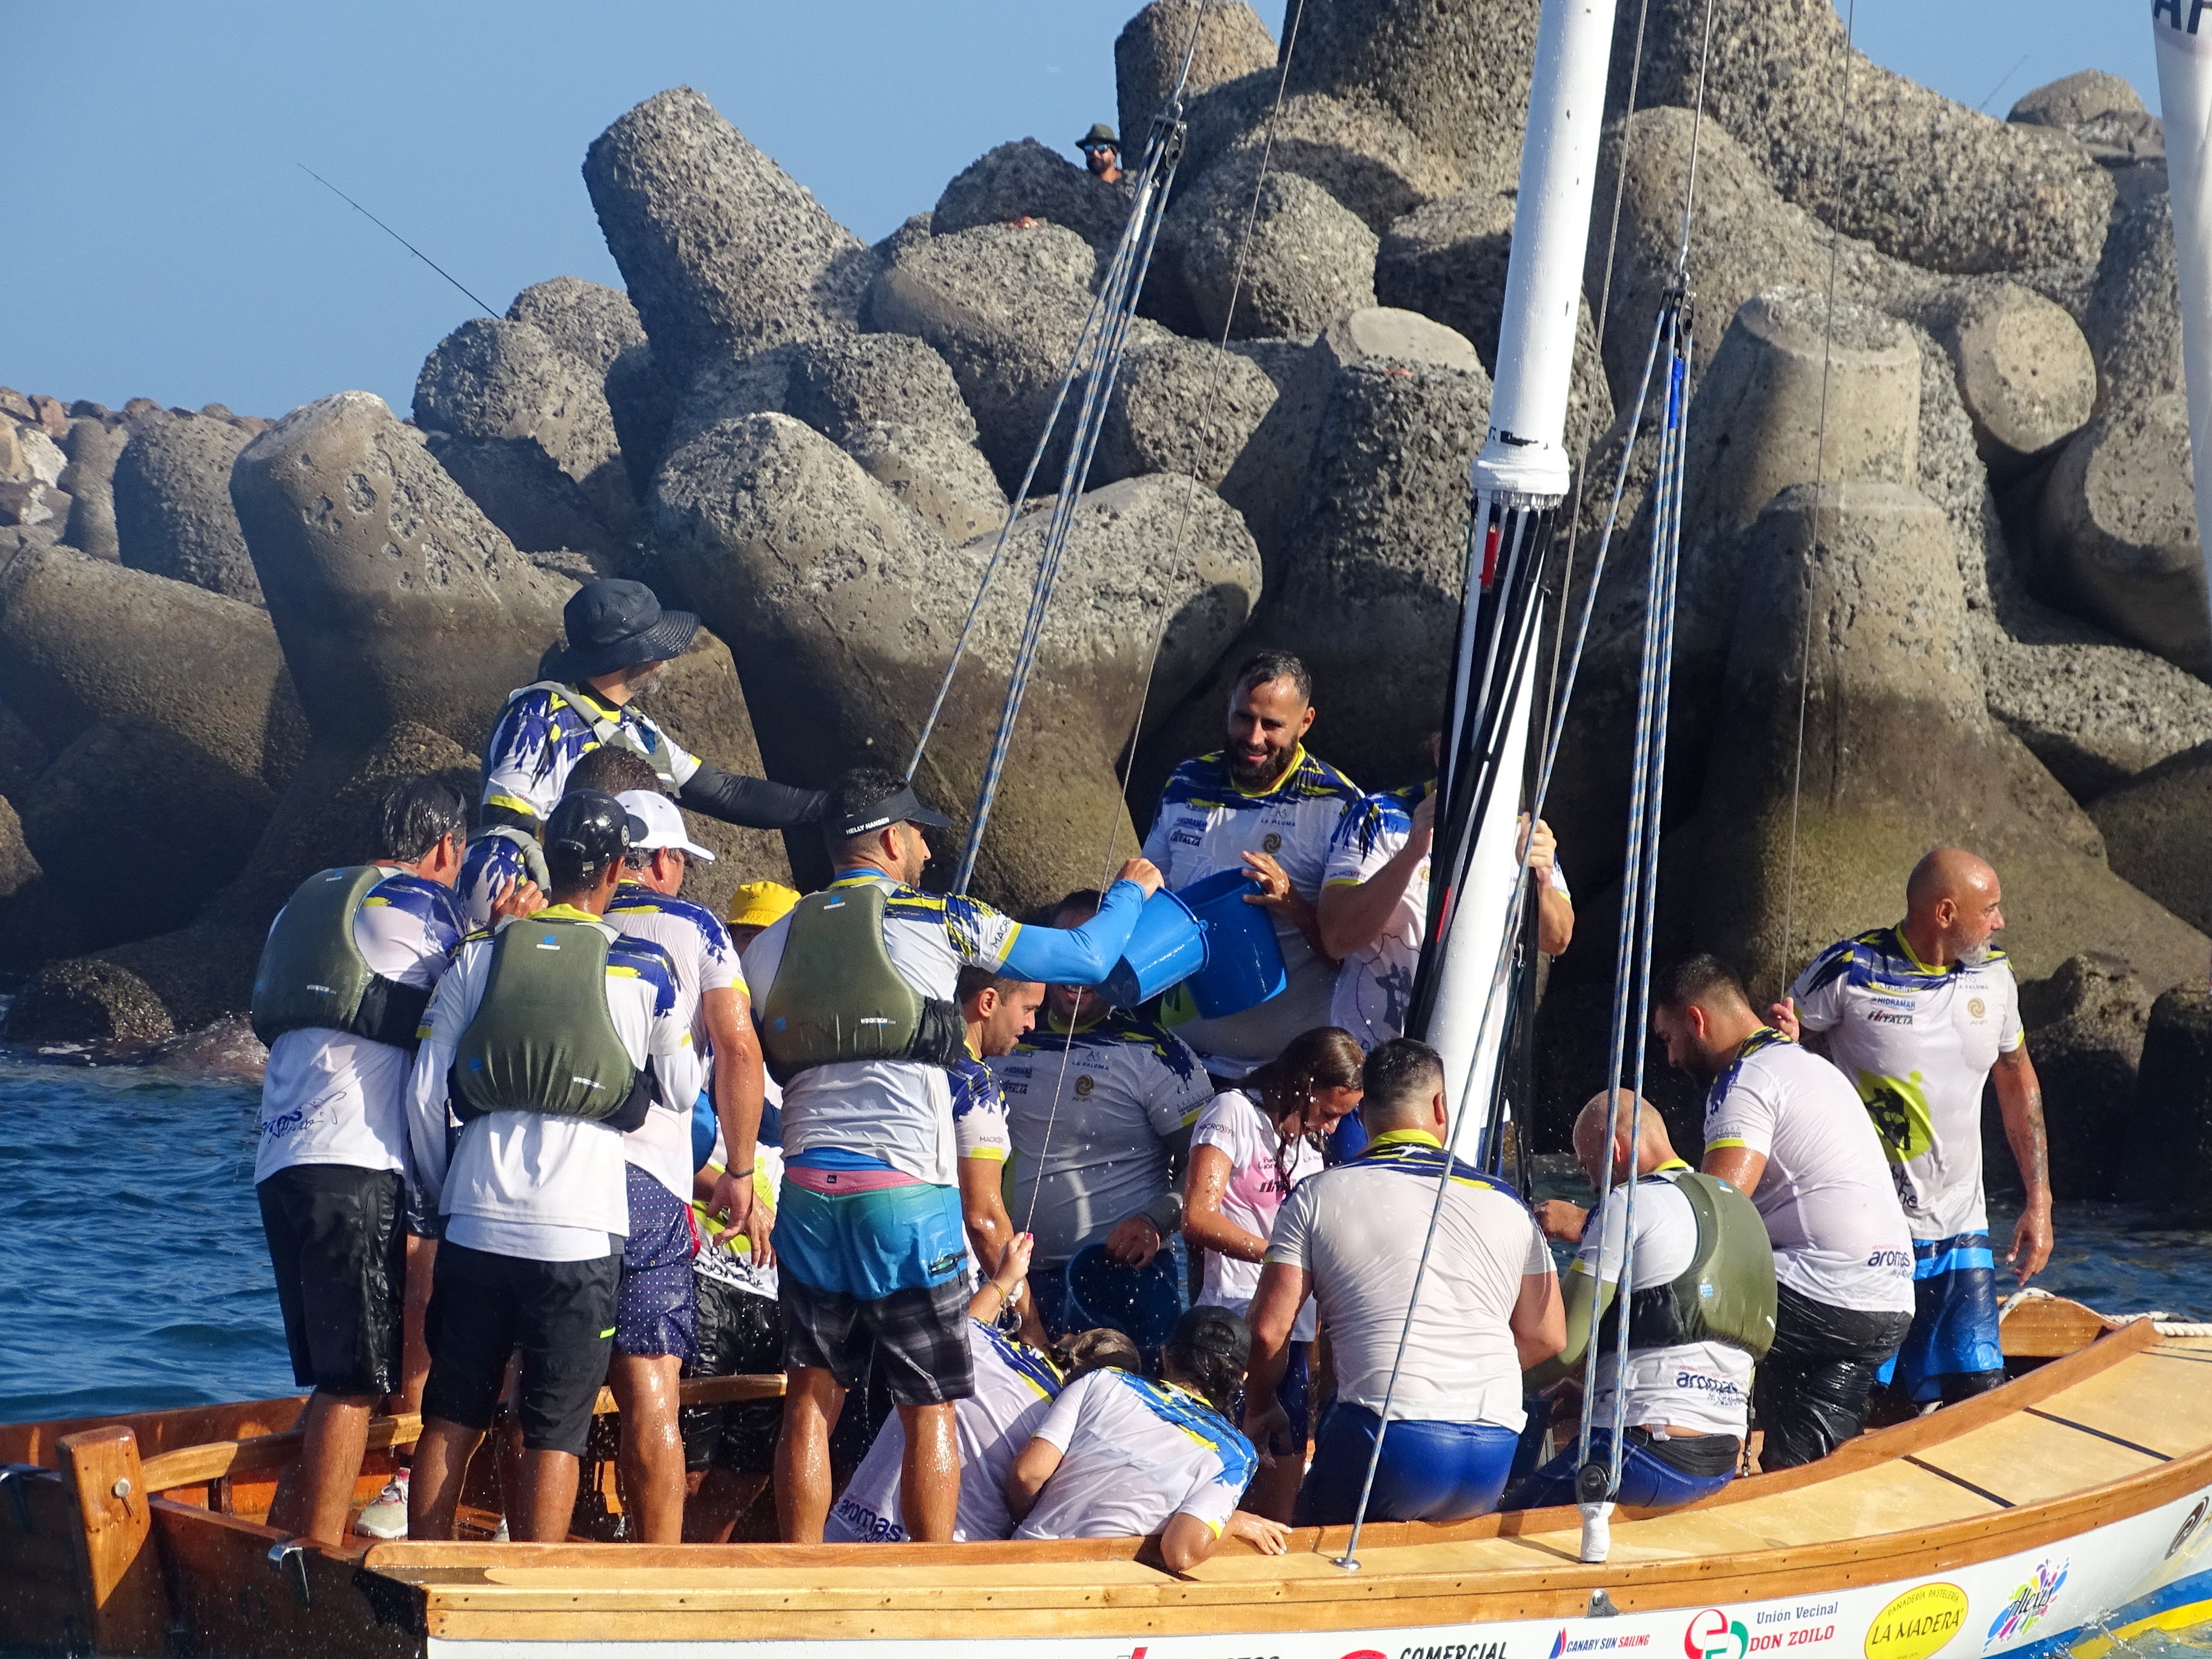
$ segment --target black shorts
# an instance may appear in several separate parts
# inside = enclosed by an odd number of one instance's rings
[[[685,1377],[774,1374],[782,1368],[783,1334],[779,1304],[767,1297],[700,1274],[696,1281],[697,1356],[683,1368]],[[679,1413],[687,1470],[698,1471],[714,1465],[740,1472],[769,1474],[781,1419],[781,1400],[771,1399],[685,1408]]]
[[[438,1250],[425,1330],[432,1363],[422,1403],[422,1413],[481,1431],[490,1427],[510,1356],[520,1350],[519,1419],[526,1449],[583,1454],[599,1389],[605,1379],[614,1334],[620,1255],[581,1261],[544,1262],[473,1250],[448,1240]]]
[[[633,1357],[672,1356],[689,1361],[696,1352],[696,1316],[693,1284],[697,1239],[689,1205],[673,1197],[653,1176],[634,1164],[625,1165],[629,1230],[621,1260],[616,1341],[617,1352]]]
[[[787,1268],[779,1271],[780,1304],[785,1324],[785,1369],[806,1367],[827,1370],[848,1391],[862,1389],[868,1382],[872,1356],[879,1361],[892,1402],[904,1407],[934,1404],[969,1397],[974,1393],[973,1363],[968,1342],[966,1308],[972,1292],[957,1275],[934,1286],[897,1290],[880,1297],[867,1299],[816,1289],[801,1282]]]
[[[303,1164],[276,1171],[256,1187],[295,1382],[326,1394],[380,1396],[400,1387],[406,1234],[404,1182],[398,1173],[339,1164]]]

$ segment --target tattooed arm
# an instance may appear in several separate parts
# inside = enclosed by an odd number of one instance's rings
[[[2044,1267],[2052,1247],[2051,1203],[2045,1127],[2039,1079],[2024,1042],[2010,1052],[1998,1055],[1992,1077],[2005,1132],[2021,1174],[2026,1199],[2007,1259],[2022,1284]]]

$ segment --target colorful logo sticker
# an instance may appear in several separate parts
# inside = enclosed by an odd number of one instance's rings
[[[1730,1620],[1723,1611],[1711,1607],[1696,1614],[1686,1627],[1684,1643],[1685,1659],[1743,1659],[1749,1647],[1749,1633],[1744,1623]]]
[[[1863,1641],[1864,1659],[1929,1659],[1946,1645],[1962,1627],[1970,1605],[1966,1593],[1956,1584],[1937,1583],[1917,1586],[1896,1596],[1875,1616]]]
[[[2045,1617],[2066,1580],[2070,1565],[2070,1557],[2053,1565],[2046,1561],[2038,1564],[2032,1579],[2018,1586],[1988,1630],[1984,1648],[2024,1635]]]

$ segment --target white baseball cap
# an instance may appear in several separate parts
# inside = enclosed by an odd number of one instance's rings
[[[616,799],[635,817],[646,825],[646,834],[632,840],[633,848],[641,851],[670,848],[684,850],[690,857],[703,862],[714,862],[715,854],[690,841],[682,811],[670,797],[658,791],[635,790],[621,793]]]

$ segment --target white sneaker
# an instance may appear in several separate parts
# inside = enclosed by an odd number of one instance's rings
[[[410,1470],[401,1468],[390,1477],[380,1495],[362,1510],[355,1523],[356,1530],[364,1535],[384,1540],[403,1539],[407,1536]]]

